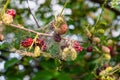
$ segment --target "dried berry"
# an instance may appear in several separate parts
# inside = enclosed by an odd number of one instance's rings
[[[80,52],[84,49],[82,47],[78,41],[74,41],[73,45],[74,49],[78,52]]]
[[[43,39],[39,38],[37,38],[36,42],[35,40],[35,45],[39,46],[42,51],[46,51],[47,49],[47,45]]]
[[[53,36],[54,41],[59,42],[61,41],[61,36],[60,35],[55,33]]]
[[[33,39],[32,38],[28,38],[26,39],[21,42],[21,46],[26,47],[32,46],[31,45],[33,41]]]
[[[93,51],[93,47],[92,46],[88,46],[87,48],[87,52],[92,52]]]
[[[13,9],[9,9],[5,12],[8,14],[12,16],[13,17],[15,17],[16,13],[17,12]]]

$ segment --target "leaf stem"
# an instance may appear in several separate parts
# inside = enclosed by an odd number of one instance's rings
[[[63,7],[59,16],[62,16],[62,14],[64,10],[65,6],[66,8],[67,2],[68,1],[66,1]]]
[[[28,8],[30,12],[33,17],[35,22],[36,22],[37,27],[40,28],[39,24],[37,20],[33,14],[29,5],[29,0],[27,0]]]

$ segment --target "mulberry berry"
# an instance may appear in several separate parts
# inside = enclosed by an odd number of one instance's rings
[[[61,54],[62,59],[67,61],[68,60],[75,60],[77,58],[77,54],[76,50],[72,47],[68,47],[64,48],[63,52]]]
[[[100,43],[101,40],[99,39],[101,38],[95,37],[93,38],[93,42],[98,43]]]
[[[40,56],[41,51],[40,50],[39,46],[36,46],[34,50],[34,57],[36,57]]]
[[[114,50],[112,46],[107,47],[110,49],[110,54],[112,58],[113,56],[114,58],[115,54]]]
[[[61,41],[61,36],[60,35],[55,33],[53,36],[54,41],[59,42]]]
[[[110,49],[107,47],[106,46],[102,46],[102,51],[105,53],[110,53]]]
[[[78,52],[81,52],[83,49],[79,42],[77,41],[76,40],[73,44],[74,49]]]
[[[8,14],[12,16],[13,17],[15,17],[16,13],[17,12],[13,9],[9,9],[5,12]]]
[[[35,43],[38,47],[39,46],[42,51],[46,51],[47,49],[47,45],[43,39],[39,38],[38,37]]]
[[[13,21],[13,17],[10,15],[5,13],[2,17],[2,21],[6,24],[11,24]]]
[[[93,50],[92,46],[88,46],[90,47],[87,47],[87,52],[92,52]]]
[[[66,23],[63,24],[58,28],[54,31],[57,31],[55,32],[61,35],[66,33],[68,29],[68,27]]]
[[[23,47],[27,47],[31,46],[31,45],[33,41],[33,39],[32,38],[28,38],[24,40],[21,42],[21,44]]]

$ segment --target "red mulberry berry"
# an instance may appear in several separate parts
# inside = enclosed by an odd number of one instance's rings
[[[55,33],[53,36],[54,41],[59,42],[61,41],[61,36],[60,35]]]
[[[93,50],[92,46],[88,46],[90,47],[87,47],[87,52],[92,52]]]
[[[111,57],[114,57],[115,55],[114,50],[112,46],[107,47],[110,49],[110,53]]]
[[[27,47],[31,46],[31,45],[33,41],[33,39],[32,38],[28,38],[24,40],[21,42],[21,44],[23,47]]]
[[[13,9],[9,9],[5,12],[8,14],[12,16],[13,17],[15,17],[16,13],[17,12]]]
[[[77,41],[76,40],[73,44],[73,46],[77,52],[81,52],[83,49],[79,42]]]
[[[42,51],[46,51],[47,49],[47,45],[43,39],[39,38],[38,38],[35,43],[38,47],[39,46]]]

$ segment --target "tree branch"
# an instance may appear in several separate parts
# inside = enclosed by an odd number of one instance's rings
[[[12,24],[9,25],[12,27],[17,28],[25,31],[34,33],[40,35],[45,36],[52,37],[52,35],[44,33],[40,33],[36,31],[22,27],[18,25]]]
[[[39,24],[37,20],[33,14],[29,5],[29,0],[27,0],[28,8],[35,21],[38,28],[42,27],[40,26],[39,25]]]
[[[15,28],[23,30],[29,32],[33,32],[31,33],[37,34],[42,36],[53,37],[53,35],[45,33],[41,33],[33,30],[22,27],[20,25],[10,24],[10,26]],[[68,40],[75,41],[73,39],[69,39],[69,38],[62,37],[63,40]],[[80,41],[80,43],[85,43],[85,41]]]

